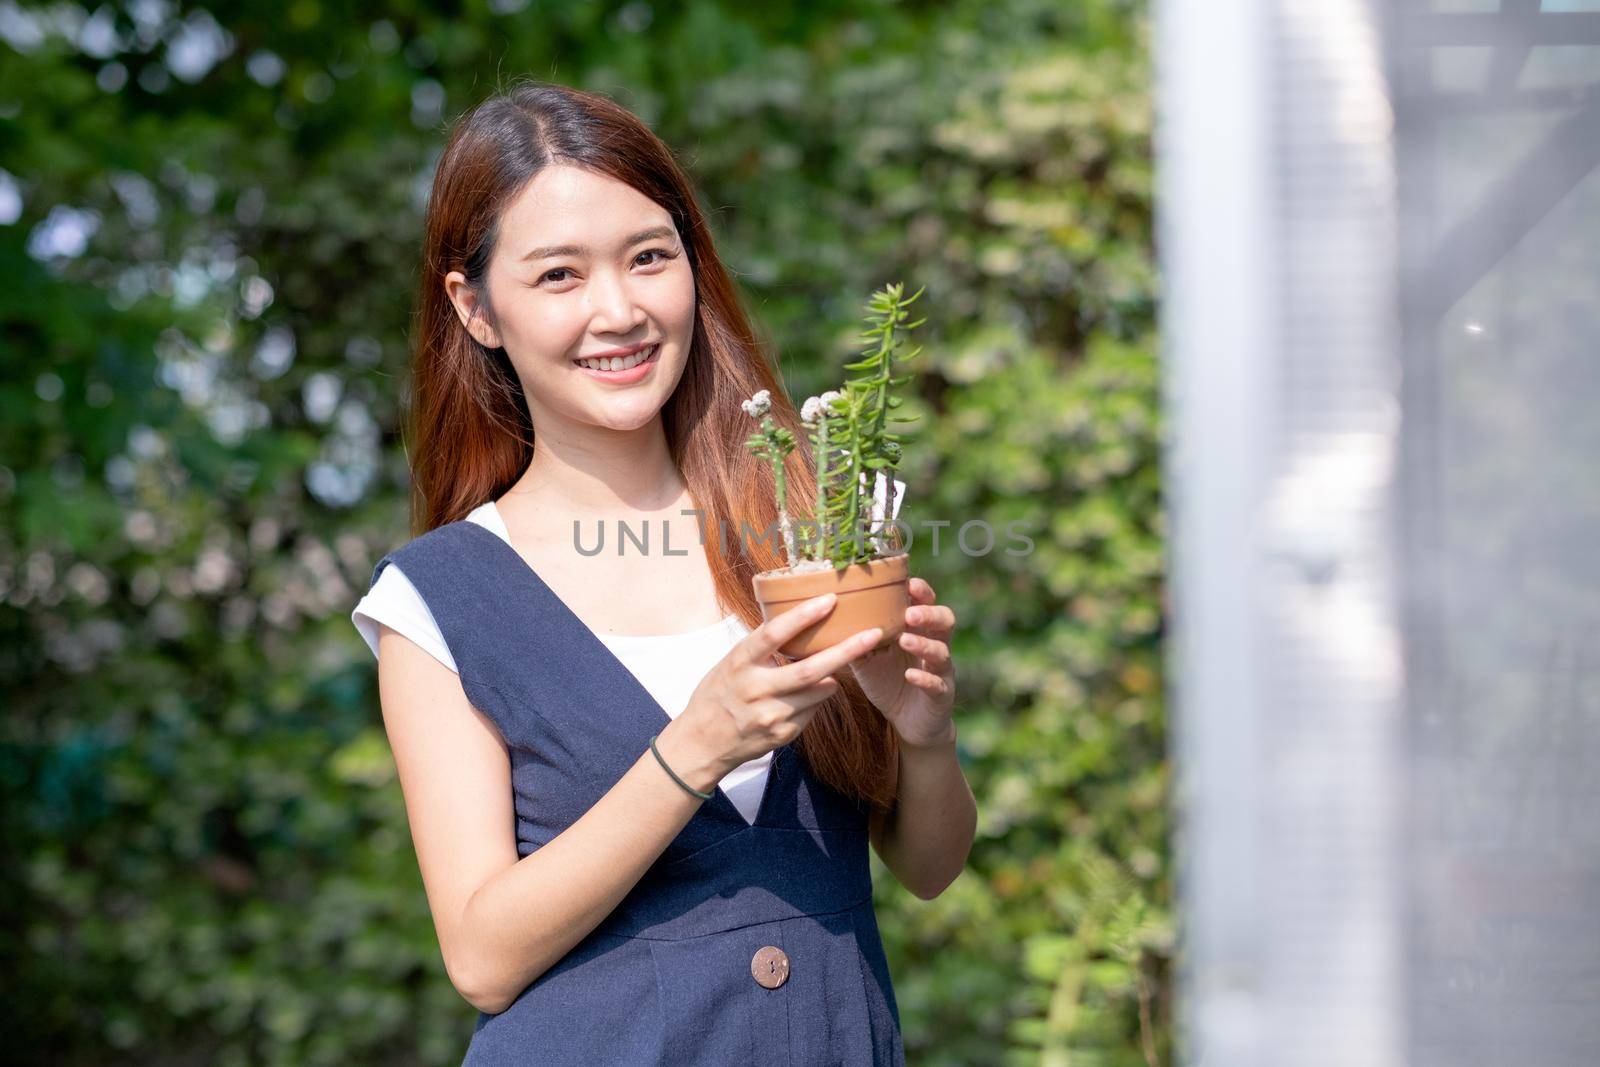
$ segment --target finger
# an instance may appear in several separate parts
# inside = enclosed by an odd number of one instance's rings
[[[907,651],[921,658],[925,669],[936,674],[945,674],[951,663],[950,651],[947,643],[907,631],[901,634],[899,641],[900,646]]]
[[[800,661],[766,672],[766,679],[776,692],[791,692],[812,684],[842,669],[852,661],[870,652],[882,637],[881,628],[873,628],[853,635]]]
[[[778,651],[781,646],[809,626],[828,616],[836,602],[836,594],[829,593],[808,600],[764,622],[743,639],[742,644],[752,663],[764,664]]]
[[[906,668],[905,679],[910,683],[933,694],[944,695],[948,693],[954,684],[939,676],[917,668]]]
[[[954,629],[956,617],[952,609],[944,605],[920,605],[907,608],[906,613],[906,624],[920,633],[943,637],[949,634]]]
[[[840,687],[838,680],[828,675],[807,687],[775,697],[798,711],[831,697]]]
[[[910,578],[909,589],[912,600],[920,604],[930,604],[934,602],[935,598],[934,590],[926,580],[918,577]]]

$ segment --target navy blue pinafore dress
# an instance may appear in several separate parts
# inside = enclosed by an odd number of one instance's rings
[[[776,749],[756,820],[750,825],[719,787],[608,917],[498,1014],[479,1013],[463,1067],[640,1065],[830,1067],[904,1064],[899,1015],[872,902],[866,808],[813,777],[794,745]],[[399,564],[432,613],[455,660],[466,697],[497,726],[510,752],[518,856],[531,854],[576,821],[618,781],[671,719],[650,693],[505,541],[482,526],[461,520],[430,530],[380,559],[372,583],[390,561]]]

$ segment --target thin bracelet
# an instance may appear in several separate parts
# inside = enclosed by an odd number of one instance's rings
[[[656,746],[656,740],[660,734],[651,736],[650,747],[660,765],[677,784],[690,793],[703,800],[709,800],[713,798],[714,794],[710,792],[702,792],[695,789],[676,774],[668,765]]]

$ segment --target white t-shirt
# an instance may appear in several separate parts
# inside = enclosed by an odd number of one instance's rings
[[[730,614],[719,622],[690,631],[664,635],[595,635],[673,718],[680,714],[705,674],[751,631],[737,615]],[[397,563],[391,562],[352,612],[352,621],[376,657],[379,622],[406,636],[453,671],[458,670],[428,606]],[[718,784],[749,823],[754,822],[765,787],[771,760],[770,751],[733,769]],[[494,502],[490,500],[467,514],[466,521],[478,523],[510,543],[509,532]]]

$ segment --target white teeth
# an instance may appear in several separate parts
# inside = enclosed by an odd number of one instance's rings
[[[611,357],[596,359],[586,359],[578,361],[581,365],[592,369],[613,371],[629,369],[643,362],[652,356],[657,346],[652,346],[626,357]]]

